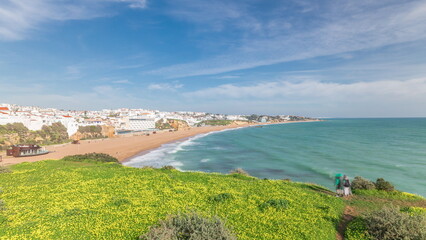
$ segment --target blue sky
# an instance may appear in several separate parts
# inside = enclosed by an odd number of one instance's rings
[[[198,111],[245,114],[290,114],[322,117],[371,117],[426,116],[426,1],[374,0],[351,1],[257,0],[234,1],[158,0],[5,0],[0,2],[0,102],[68,109],[97,109],[127,107],[157,109],[167,111]]]

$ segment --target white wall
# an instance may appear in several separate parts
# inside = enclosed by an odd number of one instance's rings
[[[144,119],[134,118],[130,118],[127,123],[127,130],[131,130],[136,131],[154,129],[155,127],[155,120],[153,119]]]

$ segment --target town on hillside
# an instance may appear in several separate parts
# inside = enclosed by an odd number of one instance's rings
[[[241,122],[249,122],[256,123],[296,121],[311,120],[311,118],[297,116],[283,115],[276,116],[258,115],[234,115],[216,114],[201,112],[166,112],[155,110],[122,108],[118,109],[105,109],[98,111],[72,110],[60,110],[52,108],[45,108],[30,106],[21,106],[13,104],[0,104],[0,145],[6,146],[13,144],[21,144],[23,139],[28,139],[25,143],[42,144],[62,143],[66,139],[71,139],[75,140],[106,137],[111,137],[122,134],[138,132],[156,131],[167,129],[171,131],[194,127],[218,125],[226,125]],[[54,137],[61,134],[53,134],[51,133],[61,129],[62,133],[61,139],[54,139]],[[13,134],[20,134],[20,139],[13,140]],[[47,135],[48,139],[44,139]]]

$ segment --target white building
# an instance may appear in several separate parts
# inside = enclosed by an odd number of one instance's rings
[[[155,121],[154,119],[146,118],[129,118],[126,122],[126,130],[138,131],[155,129]]]

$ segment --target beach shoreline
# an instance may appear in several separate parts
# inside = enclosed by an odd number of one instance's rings
[[[94,153],[105,153],[117,158],[121,162],[125,162],[136,156],[140,156],[160,147],[164,144],[167,144],[178,141],[183,141],[194,136],[207,133],[239,128],[250,127],[259,125],[282,124],[301,122],[311,122],[322,121],[320,120],[311,120],[307,121],[297,121],[274,123],[260,123],[234,124],[223,126],[214,126],[196,127],[188,129],[170,132],[168,131],[159,131],[155,134],[130,136],[124,135],[112,138],[103,139],[85,140],[81,141],[80,144],[71,144],[71,143],[47,146],[45,148],[51,152],[49,154],[37,156],[16,158],[3,156],[2,163],[4,165],[9,165],[18,164],[24,162],[35,162],[45,160],[56,160],[61,159],[66,156],[79,154]]]

